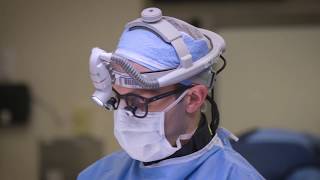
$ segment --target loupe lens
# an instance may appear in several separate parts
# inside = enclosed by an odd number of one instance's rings
[[[100,106],[103,106],[103,102],[97,97],[96,96],[92,96],[92,100],[97,104]]]

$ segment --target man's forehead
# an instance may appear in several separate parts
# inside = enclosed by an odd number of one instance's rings
[[[164,92],[175,89],[176,87],[176,85],[172,85],[156,89],[150,89],[132,88],[126,87],[115,84],[114,83],[113,88],[114,88],[122,94],[131,93],[142,94],[146,93],[147,94],[158,94],[162,92]],[[152,71],[148,68],[144,66],[139,64],[132,61],[129,61],[129,62],[133,67],[134,68],[141,73],[145,72],[149,72]],[[111,63],[112,66],[114,70],[119,72],[127,74],[121,67],[120,65],[113,63]],[[121,91],[123,92],[120,92]]]
[[[145,94],[157,94],[168,91],[172,90],[176,88],[176,85],[172,85],[156,89],[145,89],[135,88],[131,88],[120,86],[115,84],[114,83],[113,88],[121,94],[133,93],[142,95]]]

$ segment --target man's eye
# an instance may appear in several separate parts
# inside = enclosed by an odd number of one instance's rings
[[[131,97],[127,97],[127,105],[133,107],[135,107],[140,110],[143,110],[145,104],[145,100],[141,98],[137,97],[133,97],[133,96]]]

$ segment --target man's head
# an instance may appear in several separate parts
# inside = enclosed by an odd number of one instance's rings
[[[142,11],[142,17],[127,24],[118,44],[117,50],[113,53],[109,53],[97,48],[93,49],[90,59],[90,68],[91,78],[96,88],[93,98],[99,105],[116,109],[114,113],[115,123],[114,133],[119,143],[127,152],[133,158],[141,161],[148,162],[168,157],[181,148],[184,141],[192,136],[196,129],[200,118],[200,110],[206,99],[208,92],[213,86],[215,72],[212,66],[224,50],[225,44],[223,39],[217,34],[207,30],[197,28],[183,21],[170,17],[162,16],[160,10],[156,8],[149,8]]]

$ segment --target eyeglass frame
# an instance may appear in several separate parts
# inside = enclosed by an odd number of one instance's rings
[[[143,118],[147,116],[148,112],[148,105],[153,102],[158,100],[172,95],[181,93],[188,89],[192,87],[192,86],[179,85],[179,86],[177,89],[170,91],[148,98],[144,97],[134,93],[131,93],[121,94],[118,92],[113,88],[112,89],[116,96],[117,101],[117,105],[114,105],[114,110],[117,110],[119,106],[121,98],[122,99],[124,99],[126,104],[126,106],[125,108],[129,107],[129,109],[127,110],[131,111],[134,116],[138,118]],[[140,116],[136,114],[137,107],[131,107],[130,108],[127,97],[130,96],[134,96],[138,98],[143,99],[144,103],[144,107],[145,111],[143,116]]]

